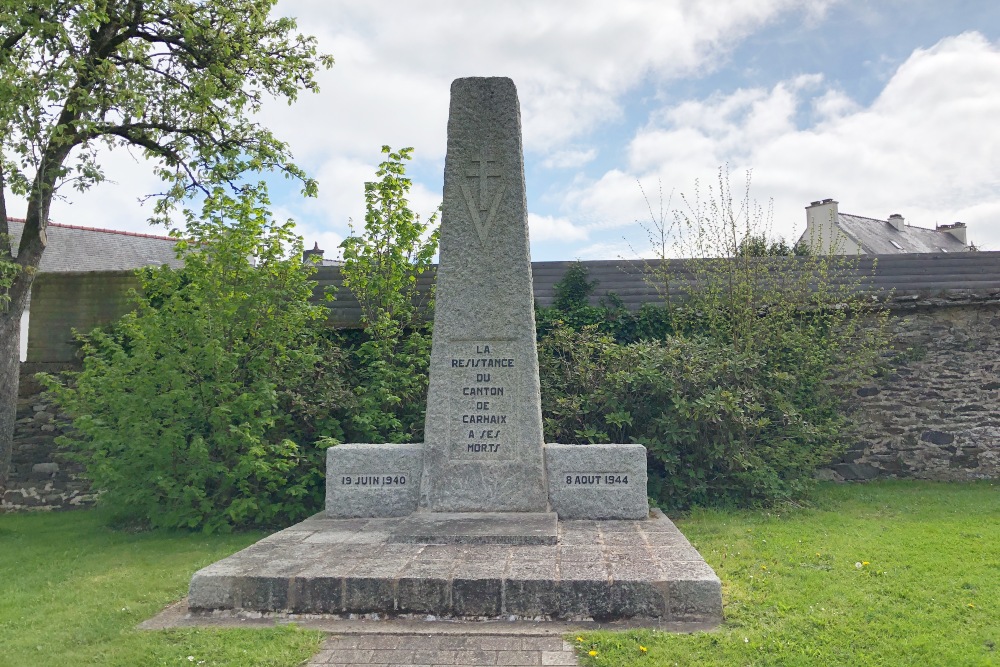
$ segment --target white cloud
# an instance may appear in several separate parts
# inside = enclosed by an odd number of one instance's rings
[[[318,36],[321,50],[332,53],[338,64],[320,75],[321,95],[305,95],[292,107],[279,103],[268,105],[262,119],[288,141],[297,157],[329,188],[331,173],[346,176],[336,163],[359,162],[384,143],[416,147],[415,164],[443,167],[450,81],[461,76],[511,76],[519,88],[526,150],[537,155],[545,168],[559,169],[583,166],[597,154],[577,142],[605,123],[623,117],[622,96],[647,81],[658,82],[714,68],[743,37],[790,10],[803,9],[816,15],[835,0],[727,0],[710,3],[652,0],[549,0],[511,0],[500,3],[470,3],[457,0],[417,3],[394,0],[361,3],[348,0],[283,0],[277,12],[297,16],[301,30]],[[325,207],[335,218],[346,218],[351,209],[324,195]],[[333,182],[333,187],[361,187],[356,177]]]
[[[559,169],[576,168],[581,167],[589,163],[596,157],[597,153],[596,149],[568,149],[555,152],[544,159],[541,163],[543,167]]]
[[[588,239],[588,233],[586,229],[575,225],[566,218],[541,215],[529,213],[528,217],[530,238],[532,242],[551,241],[553,240],[567,242],[579,241]]]
[[[969,224],[969,238],[984,248],[1000,248],[1000,123],[1000,49],[975,32],[944,39],[929,49],[916,50],[897,70],[873,104],[863,109],[835,88],[824,89],[818,77],[788,81],[767,89],[740,90],[702,100],[688,101],[655,113],[649,125],[636,133],[630,145],[627,168],[611,170],[595,181],[566,195],[566,208],[604,221],[607,227],[623,224],[642,203],[633,185],[637,179],[690,193],[695,177],[712,183],[718,166],[729,163],[735,185],[741,184],[744,169],[753,169],[754,191],[759,200],[775,199],[775,232],[789,237],[804,227],[804,207],[812,200],[830,197],[840,200],[842,211],[875,217],[901,212],[911,224],[928,227],[958,219]],[[813,126],[796,128],[796,113],[810,106],[818,113]]]

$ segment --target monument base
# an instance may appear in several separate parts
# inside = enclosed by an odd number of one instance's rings
[[[640,520],[648,516],[646,448],[639,444],[599,444],[577,445],[546,444],[543,449],[550,509],[562,519]],[[332,447],[327,452],[326,513],[329,518],[382,518],[411,516],[419,509],[420,483],[424,462],[424,444],[350,443]],[[522,517],[529,513],[516,513]]]
[[[601,621],[627,619],[716,624],[722,621],[721,586],[717,576],[669,519],[656,509],[642,521],[558,521],[556,544],[444,544],[400,542],[394,536],[419,532],[404,528],[408,518],[332,519],[318,515],[266,538],[232,556],[196,572],[190,586],[189,605],[192,610],[234,610],[341,615],[432,615],[438,618],[584,620]]]
[[[543,513],[415,513],[400,522],[391,534],[390,541],[396,543],[439,544],[492,544],[515,545],[557,545],[557,515],[553,512]]]

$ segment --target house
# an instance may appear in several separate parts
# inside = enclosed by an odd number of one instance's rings
[[[812,202],[806,209],[807,222],[806,229],[798,242],[827,253],[834,247],[836,254],[887,254],[961,252],[975,250],[974,246],[968,243],[966,224],[959,222],[946,225],[939,225],[932,229],[908,225],[901,214],[891,214],[887,220],[882,220],[838,212],[838,202],[832,199]]]
[[[344,261],[338,260],[324,258],[325,251],[319,248],[318,242],[314,242],[314,249],[303,251],[302,256],[303,262],[311,262],[318,267],[325,266],[342,266]]]
[[[171,237],[53,223],[47,226],[47,245],[39,266],[39,273],[52,273],[131,270],[153,265],[181,266],[184,262],[177,258],[175,251],[176,239]],[[30,314],[30,301],[21,319],[21,361],[26,360]],[[24,227],[24,219],[8,218],[8,223],[12,238],[12,245],[15,257]]]

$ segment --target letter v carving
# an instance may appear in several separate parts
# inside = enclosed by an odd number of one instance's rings
[[[469,212],[480,236],[481,241],[485,244],[492,226],[495,220],[500,201],[505,191],[506,183],[501,181],[494,196],[486,218],[485,223],[481,220],[479,211],[475,201],[471,190],[468,185],[464,184],[461,187]]]

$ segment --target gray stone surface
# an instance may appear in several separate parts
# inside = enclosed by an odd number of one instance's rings
[[[243,610],[258,612],[305,614],[433,615],[438,618],[515,618],[579,620],[650,619],[660,622],[719,623],[722,617],[721,587],[718,578],[676,527],[657,509],[641,521],[559,521],[556,545],[459,544],[455,545],[393,543],[393,536],[408,519],[330,519],[321,514],[269,537],[194,574],[188,601],[192,610]]]
[[[544,512],[548,510],[542,446],[543,442],[519,107],[515,84],[508,78],[466,78],[452,83],[437,279],[433,343],[431,357],[420,507],[433,512]]]
[[[611,444],[569,445],[547,444],[544,449],[550,504],[552,510],[562,519],[644,519],[648,514],[646,448],[638,444]]]
[[[390,517],[405,516],[415,511],[418,503],[423,451],[421,444],[369,444],[349,443],[327,449],[326,509],[327,515],[334,518],[369,517]]]
[[[331,637],[325,640],[320,651],[307,663],[306,667],[336,666],[349,667],[370,665],[415,666],[437,666],[460,667],[467,665],[542,666],[570,666],[579,664],[573,646],[559,637],[534,636],[517,634],[452,635],[444,634],[381,634],[377,635],[345,635]]]
[[[540,513],[416,513],[401,521],[391,535],[391,541],[400,543],[443,544],[464,544],[553,545],[557,544],[557,516],[554,512]]]

